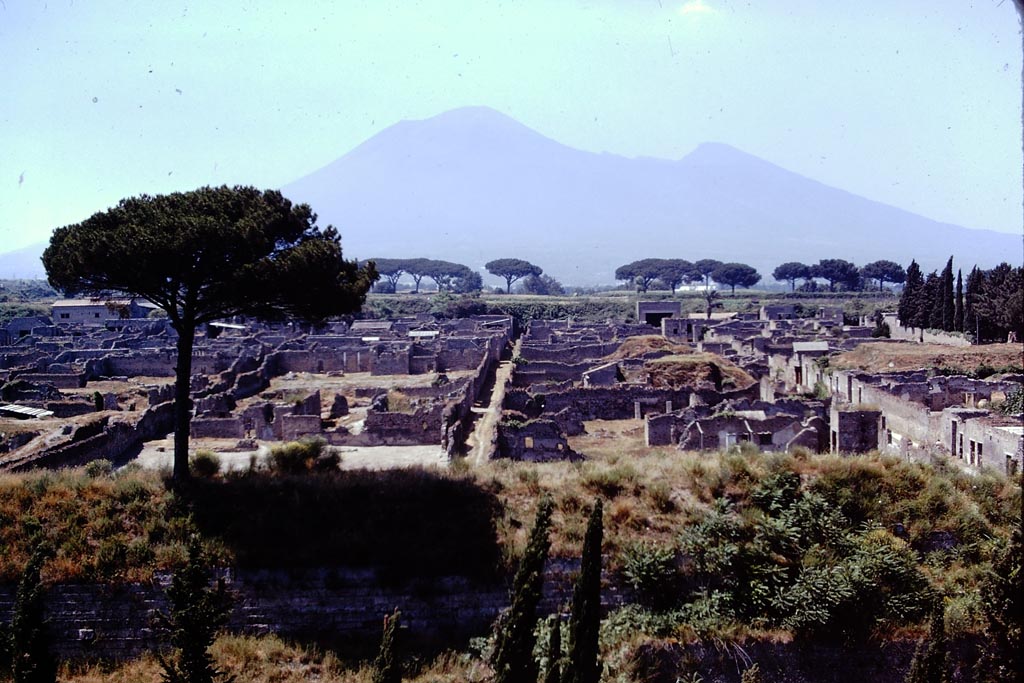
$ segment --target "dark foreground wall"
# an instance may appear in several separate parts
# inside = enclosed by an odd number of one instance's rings
[[[383,616],[399,608],[408,639],[427,647],[451,647],[488,632],[496,616],[508,603],[508,587],[502,583],[482,583],[463,577],[444,577],[393,583],[381,582],[371,570],[332,569],[224,571],[221,575],[237,599],[228,627],[230,631],[254,634],[275,633],[287,639],[318,642],[329,646],[376,645],[379,641]],[[48,587],[46,606],[54,649],[62,659],[104,658],[124,660],[161,645],[160,634],[154,630],[153,614],[168,609],[164,592],[170,578],[164,574],[150,583],[117,585],[87,584],[59,584]],[[548,615],[568,603],[574,574],[578,569],[578,560],[556,560],[549,563],[541,612]],[[16,591],[15,585],[0,585],[0,624],[9,625]],[[608,608],[622,604],[622,596],[612,587],[602,597]]]
[[[378,640],[383,616],[399,608],[410,636],[425,643],[463,639],[485,632],[508,598],[505,586],[480,586],[458,576],[396,586],[381,586],[369,572],[315,570],[299,572],[276,571],[225,573],[224,580],[237,599],[227,629],[251,634],[276,633],[284,638],[333,644],[362,639]],[[156,611],[167,611],[164,591],[169,579],[165,576],[146,584],[107,585],[93,584],[62,584],[49,587],[46,604],[54,650],[64,659],[100,658],[126,659],[157,648],[162,641],[152,622]],[[9,624],[15,595],[15,586],[0,586],[0,623]]]

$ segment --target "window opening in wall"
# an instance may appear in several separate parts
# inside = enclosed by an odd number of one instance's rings
[[[1016,476],[1018,472],[1018,464],[1011,454],[1005,454],[1006,462],[1006,476]]]
[[[534,448],[534,438],[529,436],[524,437],[524,447],[528,449]]]
[[[766,432],[758,434],[759,441],[759,445],[772,445],[772,432]]]

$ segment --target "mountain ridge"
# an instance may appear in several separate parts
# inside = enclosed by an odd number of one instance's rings
[[[283,187],[290,198],[311,203],[323,219],[340,227],[348,255],[446,258],[477,268],[492,258],[515,256],[531,260],[566,282],[578,284],[610,283],[616,266],[638,258],[663,255],[748,262],[758,268],[767,283],[773,266],[792,260],[815,262],[822,258],[844,258],[860,264],[883,258],[907,263],[914,257],[928,269],[940,266],[951,253],[967,265],[993,266],[1014,242],[1016,236],[942,223],[823,184],[722,142],[704,142],[678,160],[590,152],[569,147],[493,110],[474,106],[390,126],[330,164]]]
[[[282,187],[292,201],[310,203],[323,225],[334,224],[341,230],[346,257],[430,257],[460,262],[482,271],[483,263],[499,257],[525,257],[568,284],[611,284],[616,266],[644,257],[712,258],[750,263],[761,272],[763,284],[771,281],[771,269],[786,261],[814,262],[823,258],[842,258],[861,264],[884,258],[906,264],[914,257],[926,272],[942,266],[951,254],[959,267],[989,267],[1022,249],[1021,236],[943,223],[833,187],[780,166],[721,141],[703,142],[677,160],[580,150],[549,137],[492,108],[475,106],[452,109],[429,118],[395,122],[331,162]],[[38,259],[45,242],[0,255],[0,277],[45,277]]]

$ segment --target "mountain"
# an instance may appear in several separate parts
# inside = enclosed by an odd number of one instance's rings
[[[0,254],[0,279],[46,279],[46,275],[40,259],[43,252],[48,245],[48,242],[38,242],[25,247]]]
[[[861,264],[884,258],[907,264],[914,257],[927,270],[941,267],[951,254],[959,267],[989,267],[1021,251],[1020,236],[944,224],[818,183],[722,143],[704,143],[680,160],[633,158],[576,150],[548,138],[502,114],[482,106],[452,110],[428,119],[402,122],[389,127],[330,164],[282,188],[287,197],[312,204],[323,226],[331,222],[340,229],[347,257],[431,257],[460,262],[475,268],[499,256],[525,258],[568,284],[612,283],[616,266],[645,257],[711,258],[748,263],[758,268],[767,283],[772,269],[781,262],[842,258]]]

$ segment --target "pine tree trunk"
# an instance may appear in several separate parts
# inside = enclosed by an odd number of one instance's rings
[[[174,430],[174,446],[173,479],[177,482],[187,481],[189,477],[189,444],[191,413],[190,387],[191,381],[192,355],[195,333],[195,324],[183,323],[178,330],[177,353],[175,379]]]

